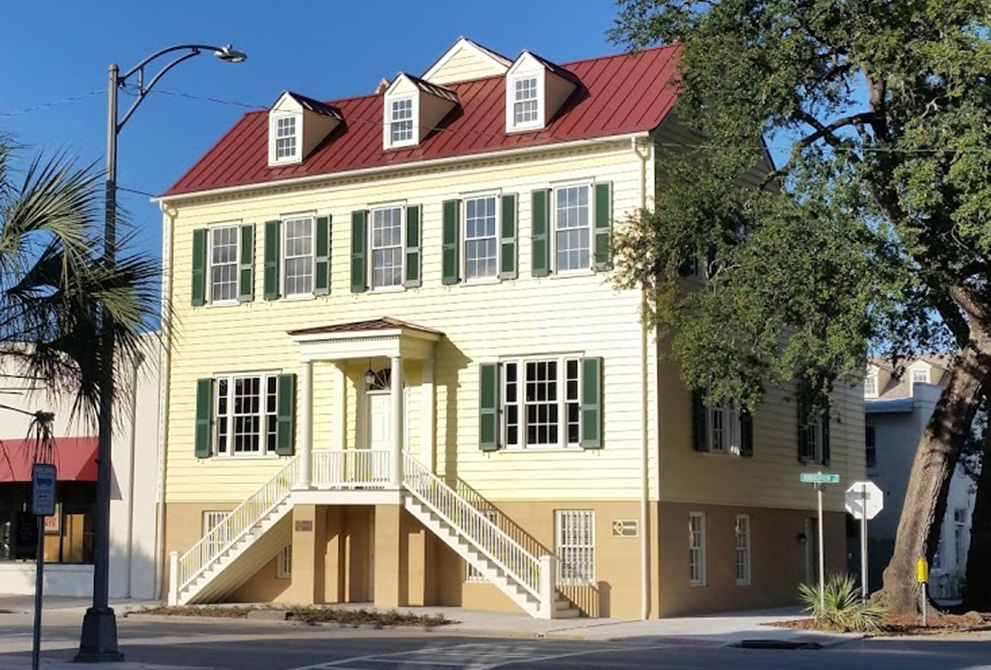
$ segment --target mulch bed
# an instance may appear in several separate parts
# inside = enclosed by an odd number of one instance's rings
[[[431,615],[421,615],[393,610],[384,611],[313,606],[284,608],[276,607],[242,606],[185,606],[183,607],[159,607],[136,610],[133,614],[240,619],[264,618],[309,623],[334,623],[347,626],[370,625],[378,627],[390,626],[407,627],[435,627],[457,622],[447,619],[443,614]]]
[[[955,614],[930,612],[928,616],[928,626],[922,627],[921,615],[886,615],[885,620],[885,629],[877,635],[886,636],[946,635],[948,634],[991,631],[991,613],[970,612],[963,614]],[[770,623],[765,625],[784,628],[815,631],[814,621],[810,618]]]

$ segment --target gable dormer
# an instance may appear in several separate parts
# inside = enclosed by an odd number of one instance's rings
[[[465,37],[460,37],[451,48],[422,75],[423,80],[442,85],[494,76],[504,75],[513,62],[509,59]]]
[[[401,72],[384,92],[383,109],[383,148],[388,150],[418,145],[458,104],[458,97],[454,91]]]
[[[307,97],[286,90],[269,111],[269,121],[268,164],[270,168],[300,163],[328,136],[332,133],[343,120],[341,113],[334,107]]]
[[[523,51],[506,73],[506,132],[510,133],[540,130],[546,127],[568,99],[580,85],[580,81],[570,72],[527,51]]]

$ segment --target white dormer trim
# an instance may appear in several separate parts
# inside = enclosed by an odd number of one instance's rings
[[[273,110],[269,116],[269,153],[268,162],[270,167],[280,166],[300,163],[302,159],[302,111],[277,112]],[[290,141],[294,149],[287,154],[279,151]],[[287,124],[292,126],[291,135],[284,135]]]
[[[577,88],[577,81],[572,74],[555,65],[524,50],[506,73],[505,114],[507,134],[537,131],[545,128]],[[536,83],[535,90],[533,86],[525,86],[526,82]],[[521,110],[531,110],[521,116]]]
[[[458,103],[457,95],[453,91],[400,72],[383,93],[383,150],[397,149],[419,145],[434,128]]]
[[[864,398],[877,398],[880,394],[880,376],[878,368],[870,365],[864,377]]]
[[[418,145],[419,111],[419,100],[416,92],[390,96],[387,91],[385,99],[384,112],[387,116],[384,126],[383,146],[387,149],[392,149]],[[409,118],[401,120],[394,130],[396,119],[396,114],[401,113],[405,115],[405,103],[409,103]],[[405,134],[408,127],[408,137],[404,138]],[[402,135],[397,137],[397,133]]]

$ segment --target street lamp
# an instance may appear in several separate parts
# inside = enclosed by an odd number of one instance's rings
[[[100,373],[98,433],[98,459],[96,509],[94,529],[94,563],[93,600],[84,617],[79,650],[75,658],[76,662],[106,662],[123,661],[123,655],[118,648],[115,613],[109,606],[109,559],[112,432],[113,428],[114,356],[113,328],[107,312],[102,310],[100,322],[101,369]],[[121,76],[117,64],[111,64],[109,68],[104,241],[103,261],[109,268],[115,264],[116,246],[117,136],[147,95],[165,74],[180,63],[204,52],[212,52],[223,62],[242,63],[248,56],[229,45],[221,47],[196,44],[183,44],[163,49],[149,56]],[[137,97],[123,117],[118,120],[118,89],[126,85],[128,79],[137,75]],[[163,56],[177,52],[181,53],[163,66],[145,83],[145,69]]]

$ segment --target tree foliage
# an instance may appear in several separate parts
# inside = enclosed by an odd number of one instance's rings
[[[917,492],[921,524],[899,531],[896,560],[922,550],[931,556],[946,494],[946,480],[959,454],[953,440],[967,433],[991,373],[991,92],[991,4],[983,0],[617,0],[621,10],[611,37],[636,49],[658,42],[681,44],[679,115],[687,127],[699,130],[698,143],[659,148],[660,178],[657,206],[636,216],[618,242],[620,284],[648,287],[650,317],[668,334],[688,384],[713,386],[712,402],[735,401],[750,407],[760,402],[764,384],[800,380],[819,398],[844,371],[859,367],[871,346],[895,359],[920,351],[950,349],[960,353],[950,383],[921,444],[909,493]],[[678,278],[677,267],[690,256],[709,258],[710,280],[696,287]],[[787,157],[776,170],[765,160],[764,142]]]

